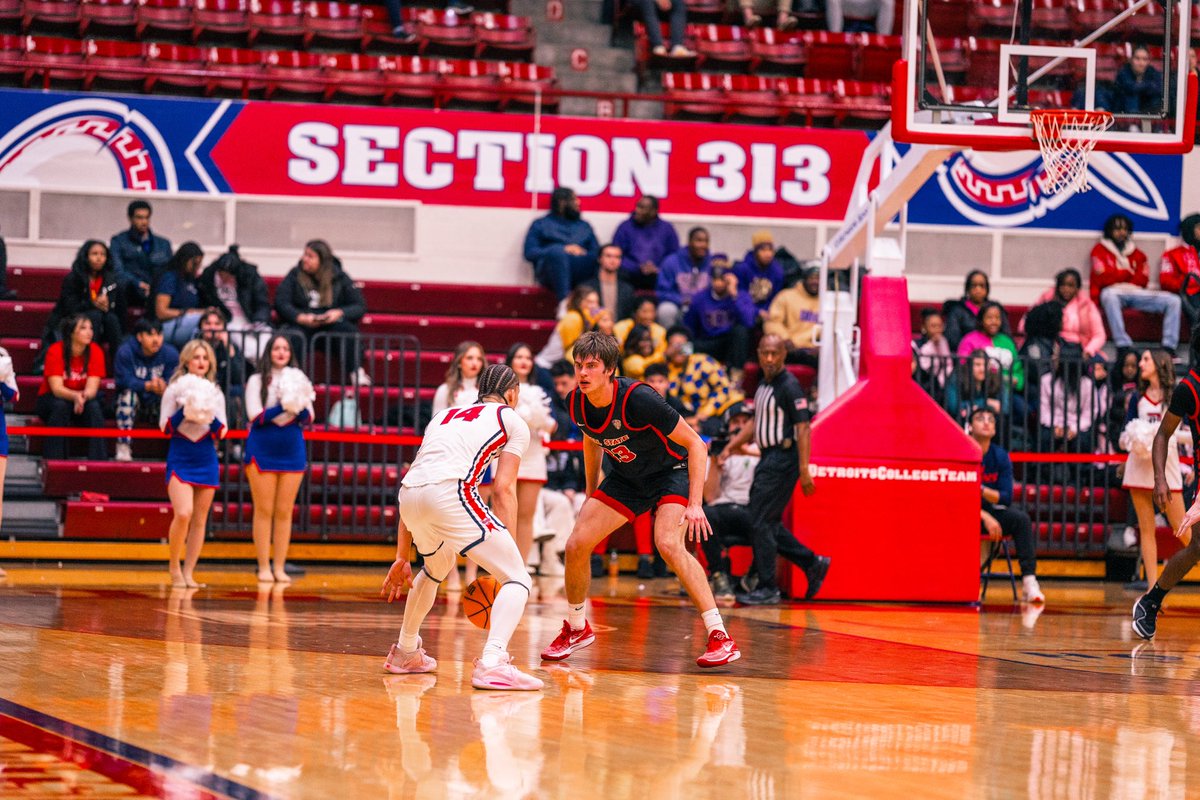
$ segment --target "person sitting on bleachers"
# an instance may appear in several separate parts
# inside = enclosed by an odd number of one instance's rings
[[[695,352],[690,331],[683,326],[668,330],[666,358],[669,374],[669,392],[683,405],[685,421],[704,435],[711,435],[722,427],[721,415],[734,403],[743,399],[742,393],[735,389],[721,363],[709,355]]]
[[[670,392],[670,369],[665,361],[648,365],[645,370],[644,377],[645,382],[653,388],[667,403],[673,409],[682,416],[687,415],[687,410],[676,396]]]
[[[803,279],[792,286],[781,290],[772,301],[763,328],[764,334],[778,335],[788,347],[787,363],[803,364],[816,368],[819,361],[816,339],[820,330],[820,267],[810,266],[803,272]]]
[[[1181,241],[1180,245],[1163,253],[1160,266],[1160,285],[1165,291],[1178,293],[1183,309],[1187,312],[1192,328],[1200,324],[1200,250],[1200,214],[1191,214],[1183,219],[1179,227]],[[1167,329],[1167,322],[1164,318],[1164,346]],[[1174,327],[1176,337],[1178,333],[1178,323]]]
[[[711,261],[711,285],[694,296],[682,323],[693,332],[695,351],[708,354],[727,365],[729,377],[735,385],[740,384],[744,365],[749,357],[751,332],[756,323],[756,308],[747,293],[739,289],[739,280],[724,254],[716,254]]]
[[[775,245],[771,233],[764,229],[752,233],[752,247],[734,268],[739,284],[748,295],[756,308],[757,318],[766,321],[771,303],[784,284],[784,270],[782,265],[775,257]]]
[[[628,370],[632,366],[639,377],[646,363],[639,364],[641,358],[648,358],[647,364],[660,360],[666,348],[666,329],[656,321],[656,303],[652,298],[644,297],[638,300],[632,317],[618,320],[613,330],[627,362],[631,358],[640,360],[633,364],[623,363],[622,374],[632,377]],[[628,338],[636,326],[640,326],[648,331],[652,344],[650,354],[638,355],[640,348],[633,348]]]
[[[583,285],[573,288],[566,301],[565,312],[545,345],[535,359],[536,363],[547,369],[556,362],[564,358],[570,360],[571,351],[576,340],[593,326],[600,310],[599,301],[599,293],[593,288]]]
[[[744,26],[750,28],[757,27],[763,24],[763,16],[772,13],[776,14],[776,28],[781,31],[787,31],[795,29],[799,23],[798,19],[792,14],[793,0],[738,0]],[[800,0],[800,6],[803,10],[810,11],[816,10],[815,0]]]
[[[977,315],[976,329],[961,339],[956,354],[960,357],[965,357],[977,350],[984,350],[990,359],[999,365],[1004,382],[1019,394],[1024,390],[1024,367],[1013,339],[1002,330],[1003,308],[997,303],[988,300],[981,306]]]
[[[533,266],[534,276],[539,284],[551,290],[560,302],[565,299],[573,288],[596,276],[598,271],[599,243],[591,225],[581,218],[579,198],[571,188],[559,186],[550,194],[550,210],[548,214],[534,221],[527,233],[523,249],[524,256]]]
[[[709,270],[711,261],[709,232],[704,227],[694,227],[688,232],[688,244],[665,258],[660,268],[656,290],[658,305],[657,313],[658,321],[664,328],[669,328],[679,323],[687,309],[691,297],[709,285]]]
[[[632,316],[637,300],[633,286],[620,271],[623,249],[615,244],[607,244],[600,248],[599,262],[599,272],[597,276],[580,284],[580,286],[594,289],[598,294],[600,307],[610,312],[615,320]]]
[[[633,4],[638,10],[654,55],[659,57],[692,58],[697,54],[689,49],[683,44],[687,26],[687,8],[685,0],[633,0]],[[670,35],[670,50],[663,41],[660,20],[660,12],[668,15]]]
[[[1098,415],[1107,412],[1107,407],[1097,408],[1098,395],[1090,360],[1083,360],[1082,349],[1077,345],[1061,342],[1054,349],[1049,370],[1042,374],[1039,394],[1040,452],[1093,453],[1093,427]],[[1076,474],[1077,470],[1060,468],[1053,470],[1057,477],[1063,478]]]
[[[1151,64],[1151,54],[1145,45],[1138,44],[1133,47],[1131,59],[1118,70],[1115,81],[1114,114],[1154,114],[1162,111],[1163,93],[1163,84],[1161,72]]]
[[[50,313],[43,335],[43,348],[54,342],[64,318],[81,314],[91,322],[94,340],[107,345],[111,356],[115,354],[123,338],[122,323],[125,309],[118,276],[111,261],[109,248],[101,241],[88,239],[78,251],[70,271],[64,279],[58,300]]]
[[[179,353],[171,344],[165,344],[161,324],[156,320],[144,317],[135,324],[134,335],[125,340],[117,351],[114,360],[114,371],[117,392],[116,423],[119,430],[132,430],[138,417],[154,422],[158,421],[161,398],[171,374],[178,364]],[[127,438],[117,439],[115,461],[125,462],[132,461],[131,439]]]
[[[642,380],[648,367],[657,363],[664,363],[665,343],[662,351],[656,350],[653,336],[651,329],[639,324],[632,327],[622,344],[623,359],[621,365],[621,375],[636,380]]]
[[[1091,251],[1090,297],[1102,307],[1117,349],[1132,347],[1132,340],[1127,333],[1122,312],[1126,308],[1163,315],[1162,346],[1173,351],[1178,343],[1180,324],[1180,299],[1176,294],[1178,288],[1168,291],[1148,290],[1149,270],[1146,254],[1135,245],[1132,238],[1133,223],[1126,215],[1114,214],[1105,221],[1101,238]],[[1169,274],[1164,283],[1171,284]]]
[[[156,318],[163,324],[163,331],[166,341],[179,348],[195,336],[204,307],[201,303],[197,279],[203,259],[203,251],[197,243],[188,241],[184,243],[172,257],[166,268],[159,277],[154,288],[154,309]]]
[[[979,270],[972,270],[966,277],[963,297],[956,300],[947,300],[943,305],[942,313],[946,323],[946,335],[953,350],[957,352],[961,339],[976,328],[976,320],[980,307],[989,300],[990,284],[987,274]],[[1010,331],[1008,318],[1002,307],[1001,320],[1001,330],[1006,333]]]
[[[127,214],[130,225],[128,229],[119,232],[111,237],[110,246],[114,266],[123,283],[123,288],[128,304],[137,307],[152,306],[151,291],[172,256],[172,248],[169,240],[150,231],[151,205],[143,200],[135,200],[128,204]]]
[[[918,370],[922,385],[935,398],[941,397],[947,383],[947,379],[954,373],[954,361],[949,342],[944,333],[945,327],[944,319],[938,309],[925,309],[922,313],[922,321],[921,334],[914,344]]]
[[[1059,336],[1062,340],[1081,345],[1085,356],[1089,358],[1101,351],[1107,341],[1100,311],[1089,296],[1080,291],[1082,278],[1078,270],[1068,267],[1056,274],[1054,288],[1045,290],[1034,302],[1035,307],[1045,302],[1056,301],[1063,307],[1062,321]],[[1020,322],[1019,331],[1025,333],[1026,314]]]
[[[975,350],[956,366],[955,375],[945,384],[944,408],[960,424],[967,424],[971,409],[978,407],[987,407],[995,413],[998,419],[1008,418],[1011,401],[1011,392],[1002,381],[998,365],[990,361],[985,350]]]
[[[106,375],[104,356],[101,348],[93,343],[93,329],[91,321],[82,314],[68,316],[62,320],[59,333],[60,340],[47,347],[43,375],[36,403],[36,412],[46,425],[53,427],[74,426],[93,429],[103,427],[104,421],[99,395],[101,382]],[[67,457],[66,436],[48,436],[44,438],[43,457],[50,460],[60,460]],[[88,436],[88,459],[98,461],[107,459],[105,438]]]
[[[825,0],[826,27],[830,32],[861,33],[874,33],[882,35],[892,35],[895,11],[895,0]]]
[[[284,325],[281,330],[291,339],[298,359],[303,363],[307,347],[319,333],[331,334],[326,341],[327,356],[338,362],[344,375],[351,376],[361,386],[369,386],[372,382],[359,362],[361,357],[358,324],[366,312],[366,300],[325,240],[312,240],[306,243],[299,263],[285,277],[276,292],[275,308]]]
[[[618,226],[613,236],[613,243],[622,249],[621,276],[638,289],[655,289],[661,264],[670,255],[680,249],[679,239],[674,226],[659,217],[659,200],[653,196],[645,195],[638,199],[633,214]],[[683,8],[682,0],[667,0]],[[639,0],[644,4],[652,4],[655,0]],[[652,42],[655,28],[649,27]]]
[[[244,356],[252,363],[257,363],[261,354],[261,349],[271,337],[270,315],[271,305],[267,286],[256,266],[241,259],[236,244],[199,274],[198,284],[202,306],[217,308],[224,316],[228,330],[237,341]]]
[[[204,309],[200,317],[197,338],[202,338],[212,347],[216,360],[216,381],[225,396],[227,420],[236,427],[243,427],[245,423],[245,385],[249,376],[254,372],[253,365],[247,362],[237,344],[229,336],[224,317],[217,308]],[[235,451],[240,452],[240,446],[233,446]]]

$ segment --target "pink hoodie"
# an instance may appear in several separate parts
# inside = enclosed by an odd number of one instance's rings
[[[1064,305],[1061,338],[1065,341],[1080,344],[1088,357],[1094,355],[1102,349],[1107,339],[1100,310],[1085,292],[1080,289],[1070,303]],[[1056,289],[1052,288],[1047,290],[1037,298],[1033,305],[1038,305],[1056,299]],[[1019,328],[1021,334],[1025,333],[1025,319],[1023,316]]]

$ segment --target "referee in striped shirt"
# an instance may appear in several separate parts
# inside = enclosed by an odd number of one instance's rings
[[[805,496],[813,494],[815,487],[809,468],[811,411],[806,397],[797,379],[784,368],[787,351],[784,339],[770,333],[761,339],[757,353],[763,377],[754,397],[754,423],[744,427],[725,449],[725,453],[739,453],[753,436],[762,454],[750,490],[748,511],[752,522],[753,568],[742,580],[743,593],[736,595],[740,604],[765,605],[781,602],[781,594],[776,582],[777,560],[780,555],[805,571],[808,585],[803,599],[810,599],[817,594],[828,570],[831,559],[816,554],[800,542],[782,523],[783,514],[798,481]]]

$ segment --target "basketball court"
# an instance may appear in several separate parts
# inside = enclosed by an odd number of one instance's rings
[[[1200,720],[1194,699],[1200,684],[1200,597],[1193,589],[1172,593],[1155,644],[1142,646],[1127,627],[1132,594],[1097,583],[1050,584],[1048,608],[1040,614],[1008,605],[1006,586],[995,586],[985,607],[813,603],[775,609],[725,609],[726,620],[746,655],[727,668],[703,672],[693,665],[704,631],[674,581],[601,578],[594,585],[597,644],[562,663],[538,665],[537,653],[557,632],[566,604],[559,598],[531,604],[512,644],[516,661],[547,681],[542,693],[487,693],[470,688],[470,662],[482,640],[456,603],[440,599],[428,623],[425,644],[440,663],[435,675],[394,676],[382,672],[383,656],[398,631],[400,611],[375,599],[382,571],[312,572],[289,587],[257,589],[246,574],[207,570],[207,589],[167,591],[158,572],[16,569],[4,590],[0,728],[4,797],[90,796],[199,798],[458,797],[658,798],[963,797],[1179,798],[1200,780]]]

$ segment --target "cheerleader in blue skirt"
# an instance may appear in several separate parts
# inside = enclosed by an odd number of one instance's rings
[[[18,398],[18,387],[11,357],[7,350],[0,346],[0,524],[2,524],[3,512],[3,490],[6,473],[9,445],[6,419],[3,405]],[[0,578],[5,578],[5,571],[0,568]]]
[[[160,428],[170,436],[166,467],[167,489],[174,513],[169,532],[169,568],[172,585],[178,587],[199,587],[193,575],[204,541],[208,516],[220,475],[215,442],[226,434],[225,398],[216,384],[216,358],[211,346],[204,340],[189,340],[182,349],[178,366],[161,399]]]
[[[245,449],[246,472],[254,504],[253,533],[260,582],[290,583],[285,567],[292,529],[294,503],[308,466],[302,427],[312,422],[314,393],[311,381],[298,369],[290,341],[286,336],[276,334],[272,337],[256,373],[247,380],[245,392],[246,411],[251,423]]]

